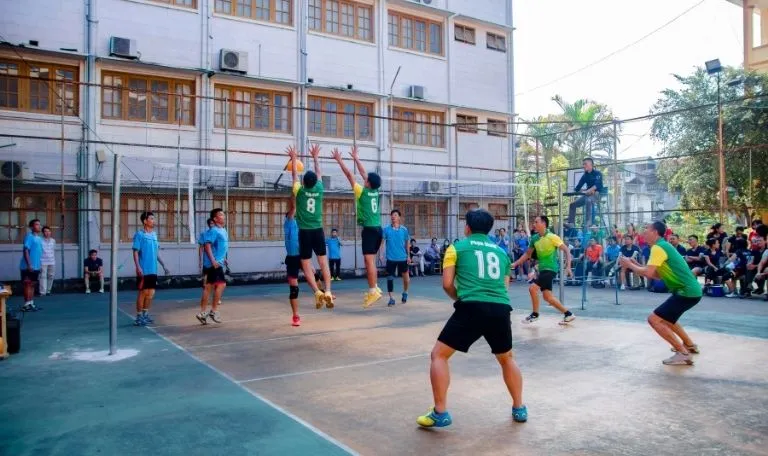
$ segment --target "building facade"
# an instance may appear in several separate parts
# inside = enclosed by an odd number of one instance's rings
[[[621,178],[620,199],[620,226],[625,226],[629,223],[633,223],[638,226],[653,220],[662,220],[671,212],[675,211],[679,206],[680,195],[676,192],[670,192],[665,184],[658,180],[658,162],[649,156],[646,161],[624,164]]]
[[[768,72],[768,0],[728,0],[743,9],[744,56],[744,67],[751,70],[764,72]]]
[[[424,249],[429,238],[459,238],[461,228],[457,213],[479,205],[506,216],[513,206],[509,186],[474,192],[445,184],[449,179],[507,181],[514,163],[510,124],[514,111],[511,0],[31,0],[4,4],[0,25],[0,160],[3,170],[0,185],[0,280],[17,280],[20,245],[29,219],[36,218],[53,227],[57,242],[57,278],[79,277],[85,252],[96,247],[109,268],[113,154],[122,156],[119,275],[133,276],[130,242],[143,209],[156,212],[162,254],[175,275],[197,273],[197,248],[192,242],[212,206],[222,206],[227,185],[232,272],[270,272],[283,268],[282,223],[287,204],[289,175],[279,184],[245,185],[237,170],[252,169],[280,171],[285,164],[284,148],[294,143],[305,154],[309,143],[320,143],[326,159],[334,146],[346,151],[355,144],[368,169],[379,171],[385,179],[382,213],[385,222],[391,207],[399,208]],[[324,172],[330,175],[324,210],[326,228],[338,227],[344,236],[343,268],[361,265],[351,190],[332,161],[323,160]],[[191,187],[178,168],[162,168],[163,163],[232,168],[234,172],[195,171]]]

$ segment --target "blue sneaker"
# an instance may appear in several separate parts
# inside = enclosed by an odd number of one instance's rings
[[[518,408],[513,407],[512,410],[512,415],[515,422],[526,422],[528,418],[528,413],[527,408],[528,407],[525,406]]]
[[[402,295],[401,301],[402,303],[406,303],[408,299],[408,293],[403,292]]]
[[[394,298],[390,298],[388,304],[389,307],[395,306],[396,304],[396,300],[395,302]]]
[[[439,414],[434,411],[434,407],[428,413],[424,415],[417,418],[417,425],[424,427],[444,427],[448,426],[452,424],[452,419],[450,415],[447,411]]]
[[[144,320],[147,324],[154,323],[154,321],[150,316],[148,313],[144,313],[142,316]]]
[[[142,315],[137,315],[135,320],[134,323],[135,326],[146,326],[146,321]]]

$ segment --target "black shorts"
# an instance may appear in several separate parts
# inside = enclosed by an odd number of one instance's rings
[[[286,266],[287,274],[287,278],[292,278],[299,279],[300,263],[301,259],[299,255],[295,256],[288,255],[290,256],[286,256],[284,261]]]
[[[138,290],[156,289],[157,283],[157,274],[150,274],[139,277],[138,284]]]
[[[203,273],[206,278],[206,285],[214,285],[225,284],[226,282],[224,271],[224,269],[221,265],[217,268],[211,267],[203,268]]]
[[[553,281],[556,274],[554,271],[546,270],[538,272],[538,276],[534,282],[543,291],[547,290],[552,291],[553,289]]]
[[[299,242],[300,258],[304,260],[311,259],[313,251],[316,256],[326,256],[326,245],[323,228],[317,228],[319,229],[304,230],[299,228]]]
[[[31,271],[26,269],[20,271],[21,277],[21,281],[37,282],[39,279],[40,270],[35,270]]]
[[[408,266],[407,261],[396,261],[386,260],[386,267],[387,275],[391,277],[400,277],[404,274],[408,274]]]
[[[676,295],[672,295],[663,303],[654,310],[654,313],[661,318],[670,323],[675,324],[684,313],[699,303],[701,297],[692,298]]]
[[[458,351],[466,353],[474,342],[483,336],[494,354],[502,354],[512,350],[511,320],[510,315],[512,308],[505,304],[482,302],[467,302],[457,301],[454,305],[455,310],[438,337],[439,341]]]
[[[373,255],[377,254],[381,246],[383,236],[381,227],[363,227],[361,235],[362,243],[362,249],[363,255]]]

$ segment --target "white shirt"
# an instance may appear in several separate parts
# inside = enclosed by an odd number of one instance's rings
[[[56,240],[52,238],[43,238],[42,241],[43,250],[41,258],[41,265],[55,265],[55,248]]]

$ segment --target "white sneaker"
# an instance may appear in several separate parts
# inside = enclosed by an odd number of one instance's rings
[[[624,291],[625,289],[626,291],[626,287],[623,283],[620,288],[620,290]]]
[[[571,315],[564,316],[563,320],[558,323],[561,325],[566,325],[576,319],[575,315],[571,314]]]
[[[210,313],[201,311],[201,312],[196,315],[196,317],[200,322],[202,325],[206,325],[207,323],[207,319]]]
[[[217,323],[222,323],[222,321],[221,316],[219,311],[211,311],[208,316],[209,316],[211,320]]]
[[[91,290],[90,289],[86,289],[85,294],[90,294],[91,292]]]
[[[692,365],[694,364],[692,359],[689,355],[676,352],[673,356],[669,358],[662,361],[663,365]]]
[[[104,293],[104,289],[100,289],[99,292],[100,293],[104,294],[102,293]]]

